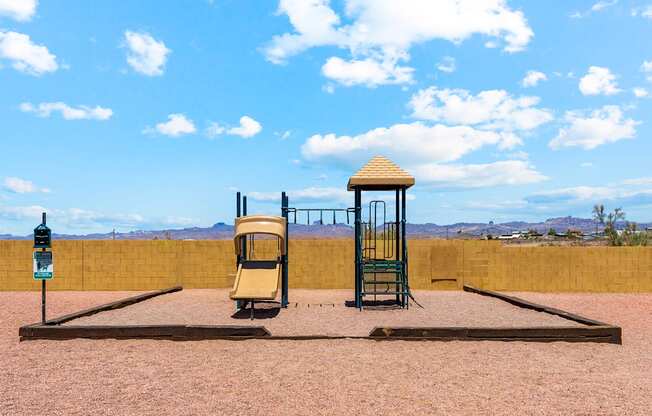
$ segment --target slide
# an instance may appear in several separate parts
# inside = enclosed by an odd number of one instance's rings
[[[248,260],[241,263],[238,268],[233,289],[230,293],[230,298],[234,300],[252,301],[261,300],[275,300],[278,291],[281,274],[281,264],[276,261]]]

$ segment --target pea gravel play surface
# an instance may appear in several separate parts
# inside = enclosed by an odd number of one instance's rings
[[[411,414],[649,415],[652,401],[652,294],[515,294],[522,298],[621,326],[623,330],[623,345],[605,344],[494,342],[423,342],[405,341],[379,342],[363,340],[277,341],[254,340],[181,342],[154,340],[120,340],[18,341],[18,326],[38,321],[40,294],[36,292],[0,292],[0,415],[154,415],[171,414],[194,415],[222,414],[231,415],[345,414],[374,415],[396,413]],[[125,292],[53,292],[49,294],[49,315],[53,317],[133,295]],[[360,318],[377,313],[352,311],[350,316]],[[271,319],[254,321],[271,327]],[[291,292],[293,301],[300,301],[299,293]]]
[[[278,304],[264,303],[258,304],[254,320],[250,320],[249,309],[235,314],[235,302],[228,299],[228,289],[218,290],[186,290],[164,295],[120,309],[104,312],[70,321],[63,325],[153,325],[176,324],[213,325],[264,325],[273,335],[286,336],[325,335],[330,336],[367,336],[374,327],[391,326],[453,327],[457,326],[478,327],[529,327],[552,326],[583,326],[575,322],[552,315],[516,307],[500,300],[462,291],[440,292],[417,292],[416,297],[423,308],[413,305],[408,309],[378,307],[365,309],[361,312],[353,307],[345,306],[345,302],[351,298],[351,290],[293,290],[290,305],[285,309],[279,309]]]

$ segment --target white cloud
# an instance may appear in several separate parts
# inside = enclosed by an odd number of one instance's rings
[[[593,163],[591,162],[584,162],[580,164],[580,167],[585,168],[593,167]]]
[[[631,11],[631,15],[635,17],[640,16],[646,18],[652,19],[652,4],[649,4],[649,5],[641,7],[633,8]]]
[[[618,0],[614,0],[608,1],[606,0],[603,0],[596,2],[591,8],[592,11],[600,11],[607,8],[612,6],[618,3]]]
[[[308,187],[308,188],[297,190],[291,190],[286,192],[288,196],[293,202],[298,203],[329,202],[350,202],[352,197],[350,192],[347,192],[345,188],[321,187]],[[280,200],[281,192],[251,192],[246,195],[253,200],[264,202],[275,202]]]
[[[618,0],[600,0],[592,5],[591,8],[584,12],[576,11],[569,16],[572,18],[583,18],[588,16],[594,12],[600,12],[618,3]]]
[[[633,138],[636,133],[635,127],[639,122],[629,119],[624,119],[623,114],[619,106],[609,105],[593,111],[589,114],[578,111],[570,111],[566,113],[565,119],[569,126],[560,129],[557,136],[548,145],[553,149],[557,150],[563,147],[572,147],[577,146],[589,150],[605,144],[615,142],[620,140]]]
[[[36,221],[40,220],[43,212],[48,213],[48,223],[59,230],[64,229],[79,231],[108,231],[114,228],[130,230],[139,229],[155,229],[165,227],[172,227],[187,226],[197,222],[197,219],[170,216],[162,218],[148,218],[138,214],[106,213],[77,208],[59,209],[54,209],[36,205],[28,206],[0,206],[0,219],[11,221],[31,220]]]
[[[512,10],[505,0],[489,0],[481,2],[474,0],[443,0],[435,2],[425,2],[421,0],[344,0],[344,13],[348,23],[343,24],[341,18],[331,7],[330,0],[280,0],[277,14],[286,14],[295,32],[275,36],[263,50],[267,59],[274,63],[284,63],[290,57],[313,47],[335,46],[349,51],[352,59],[330,58],[322,71],[350,85],[361,85],[374,86],[383,83],[410,83],[412,68],[398,65],[399,61],[409,61],[409,49],[414,45],[436,39],[444,39],[458,44],[475,34],[492,38],[493,43],[502,42],[506,52],[516,52],[524,50],[534,35],[521,11]],[[379,78],[390,82],[378,82]]]
[[[285,130],[287,131],[278,132],[278,131],[273,134],[278,137],[279,137],[280,140],[286,140],[292,135],[292,131],[290,130]]]
[[[206,136],[212,138],[224,134],[238,136],[244,138],[249,138],[256,135],[262,131],[262,125],[254,119],[245,115],[240,118],[240,125],[236,127],[226,127],[214,122],[210,122],[208,127],[205,131]],[[282,134],[284,139],[285,138],[289,137],[289,131]],[[288,132],[288,136],[284,135]]]
[[[171,50],[167,48],[163,41],[159,41],[155,39],[148,33],[140,33],[129,31],[125,31],[124,35],[129,51],[127,55],[127,62],[134,70],[148,76],[158,76],[163,74],[163,70],[169,54]]]
[[[168,121],[159,123],[153,129],[150,127],[145,128],[143,132],[148,134],[157,133],[172,137],[176,137],[187,134],[191,134],[196,132],[196,128],[192,120],[188,119],[184,114],[177,113],[168,115]]]
[[[455,58],[448,56],[446,56],[442,58],[442,59],[436,66],[438,70],[443,72],[450,73],[454,72],[456,69],[456,62]]]
[[[601,187],[583,186],[579,186],[536,193],[528,196],[524,199],[531,204],[559,204],[566,208],[571,204],[591,204],[602,202],[607,202],[625,207],[629,206],[652,205],[652,189],[624,189],[620,186],[605,186]],[[644,180],[632,185],[649,185]]]
[[[632,93],[638,98],[644,98],[649,96],[649,93],[647,89],[640,87],[635,87],[637,88],[633,88]]]
[[[511,159],[526,160],[530,159],[529,158],[529,154],[527,152],[520,150],[522,151],[517,151],[506,154],[505,156]]]
[[[652,5],[648,5],[642,10],[640,14],[644,17],[647,18],[652,19]]]
[[[15,177],[6,177],[3,182],[3,188],[8,191],[21,194],[28,193],[48,193],[51,191],[47,188],[41,188],[37,186],[31,181]]]
[[[644,61],[641,66],[641,71],[645,73],[648,81],[652,83],[652,61]],[[652,5],[651,8],[652,10]]]
[[[642,178],[637,178],[629,179],[622,181],[622,184],[625,185],[631,186],[652,185],[652,177],[640,177]]]
[[[493,90],[483,91],[474,96],[466,90],[458,89],[439,89],[435,87],[430,87],[419,91],[412,96],[409,105],[413,111],[412,117],[419,119],[444,122],[450,124],[478,125],[479,128],[488,129],[521,130],[531,130],[553,119],[552,113],[548,110],[535,107],[539,102],[539,97],[524,97],[514,98],[506,90]]]
[[[25,102],[20,104],[20,110],[24,112],[34,113],[40,117],[50,117],[53,112],[59,112],[64,119],[69,120],[79,120],[83,119],[98,120],[108,120],[113,114],[113,110],[99,106],[93,107],[95,108],[82,105],[77,107],[72,107],[62,102],[41,103],[36,106],[30,103]]]
[[[361,60],[354,59],[349,61],[344,60],[338,57],[330,57],[322,67],[322,72],[324,76],[334,81],[346,86],[362,85],[373,88],[380,85],[395,84],[403,84],[413,82],[412,74],[415,69],[398,65],[396,60],[390,59],[379,61],[373,58],[368,58]]]
[[[227,130],[227,134],[239,136],[244,138],[248,138],[252,137],[256,135],[262,131],[262,126],[259,122],[252,118],[248,116],[242,116],[240,119],[240,126],[231,128]]]
[[[309,187],[302,189],[285,191],[292,203],[306,204],[317,203],[329,203],[344,206],[351,206],[353,203],[353,193],[349,192],[343,187]],[[247,193],[247,197],[255,201],[276,203],[280,201],[281,191],[275,192],[253,192]],[[367,203],[373,199],[380,199],[385,200],[394,199],[395,195],[389,192],[382,192],[372,195],[363,195],[363,203]],[[407,200],[415,200],[416,198],[412,193],[407,195]],[[319,214],[317,213],[314,218],[318,218]]]
[[[587,74],[579,80],[579,89],[583,95],[614,95],[621,91],[617,85],[615,76],[607,67],[590,66]]]
[[[377,128],[355,136],[338,136],[334,134],[314,135],[308,138],[301,148],[302,156],[309,161],[351,167],[358,166],[376,154],[383,154],[400,164],[411,165],[422,163],[443,162],[454,161],[471,152],[489,145],[494,145],[504,149],[513,145],[513,136],[492,131],[485,131],[466,126],[447,126],[439,124],[429,126],[419,122],[408,124],[398,124],[385,128]]]
[[[526,75],[521,82],[522,87],[526,88],[531,87],[535,87],[541,81],[545,81],[549,78],[543,72],[531,70],[529,70]]]
[[[50,53],[47,47],[33,43],[29,36],[21,33],[0,30],[0,59],[6,59],[10,61],[13,68],[19,71],[35,76],[39,76],[49,72],[53,72],[57,70],[59,66],[56,60],[56,56]]]
[[[507,160],[484,164],[426,164],[417,166],[412,170],[420,184],[437,188],[480,188],[507,185],[513,186],[537,183],[548,179],[527,162],[516,160]]]
[[[332,84],[330,83],[323,86],[322,87],[322,91],[323,91],[329,94],[333,94],[335,91],[335,86]]]
[[[578,186],[548,191],[539,192],[526,197],[526,201],[533,203],[546,203],[572,201],[596,201],[610,199],[616,196],[616,192],[613,188],[605,187]]]
[[[36,0],[0,0],[0,16],[5,16],[13,19],[17,21],[30,21],[34,14],[35,14],[38,1]]]

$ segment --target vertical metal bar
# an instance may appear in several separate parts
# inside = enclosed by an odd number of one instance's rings
[[[288,291],[289,293],[288,286],[289,282],[288,275],[289,238],[289,226],[288,221],[289,217],[288,213],[289,199],[285,192],[282,192],[281,198],[282,196],[281,205],[282,215],[286,220],[285,239],[284,243],[285,247],[285,253],[282,257],[282,270],[281,307],[287,307],[289,300]],[[296,212],[295,214],[295,220],[296,218]]]
[[[250,258],[249,257],[247,251],[247,238],[245,237],[246,238],[242,238],[242,251],[243,255],[242,260],[246,260]],[[247,196],[243,196],[242,199],[242,210],[243,216],[247,216]]]
[[[361,285],[362,275],[361,277],[362,269],[362,255],[361,251],[362,239],[361,208],[361,190],[356,188],[354,201],[355,217],[355,306],[360,309],[362,308],[362,294],[361,296],[362,289]]]
[[[241,215],[241,193],[237,191],[236,196],[236,218],[239,218]],[[241,256],[238,254],[236,257],[236,270],[239,265],[241,261]]]
[[[46,321],[46,280],[41,280],[42,284],[41,286],[42,291],[41,304],[41,310],[42,324],[45,325]]]
[[[41,287],[42,291],[41,302],[41,308],[42,324],[45,325],[46,321],[46,280],[42,280],[42,284]],[[46,214],[44,211],[42,214],[42,224],[46,226]],[[41,248],[42,252],[46,252],[46,248]]]
[[[404,287],[403,289],[405,293],[409,290],[408,271],[407,256],[406,233],[406,188],[402,188],[401,193],[401,227],[402,269],[403,271]],[[401,296],[402,296],[402,303],[404,306],[408,306],[406,302],[410,302],[406,297],[404,292]]]
[[[395,258],[398,263],[400,260],[400,254],[399,249],[403,250],[402,249],[400,243],[399,222],[400,224],[400,193],[397,187],[395,194],[395,245],[396,243],[395,252]],[[399,293],[398,295],[399,289],[399,285],[397,282],[396,289],[396,302],[398,303],[400,302]]]
[[[241,215],[241,193],[237,191],[236,196],[236,219],[240,217]],[[237,272],[242,260],[242,254],[237,254],[236,257],[236,274]],[[243,304],[242,301],[238,300],[236,302],[236,310],[240,310],[241,309]],[[235,231],[235,221],[234,223],[234,233]],[[241,247],[242,249],[242,245],[241,243]]]

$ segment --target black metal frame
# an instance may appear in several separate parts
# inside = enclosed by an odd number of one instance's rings
[[[367,187],[361,186],[353,186],[354,198],[355,228],[355,306],[361,310],[363,306],[363,299],[365,295],[373,295],[375,300],[378,294],[395,295],[395,303],[402,307],[408,308],[410,295],[408,272],[408,262],[406,232],[406,186]],[[386,222],[386,207],[383,201],[371,201],[369,205],[369,222],[365,223],[362,219],[362,191],[395,191],[395,222]],[[377,212],[379,202],[383,202],[383,251],[382,258],[377,258],[376,246],[377,242]],[[375,277],[377,273],[393,273],[397,276],[395,280],[395,289],[392,293],[388,288],[392,281],[379,280]],[[376,285],[387,284],[386,292],[378,292]],[[365,281],[364,274],[373,274],[373,279]],[[370,291],[366,291],[366,285],[371,285],[375,288]],[[392,239],[393,247],[389,246],[388,236]]]

